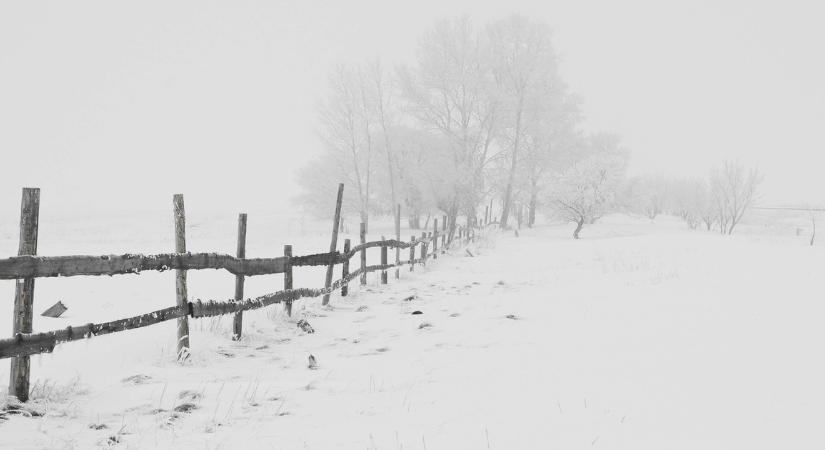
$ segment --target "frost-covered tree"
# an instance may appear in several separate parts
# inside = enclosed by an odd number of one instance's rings
[[[567,102],[560,109],[550,114],[546,114],[539,120],[525,129],[523,144],[522,163],[519,167],[515,184],[523,195],[520,199],[527,207],[527,226],[531,227],[535,224],[537,211],[554,173],[568,161],[574,150],[582,145],[583,137],[576,127],[580,120],[577,101],[571,96],[567,96]]]
[[[526,130],[530,127],[541,126],[542,119],[552,111],[560,109],[567,89],[558,73],[557,57],[552,42],[550,29],[545,23],[529,19],[523,16],[514,15],[492,22],[486,27],[484,35],[484,50],[494,84],[501,126],[497,137],[506,155],[507,175],[503,194],[500,227],[507,228],[516,187],[516,180],[519,167],[525,163]]]
[[[419,126],[440,136],[448,146],[443,150],[447,153],[446,166],[440,169],[448,173],[451,184],[450,200],[441,205],[453,221],[461,208],[472,212],[479,202],[484,190],[484,169],[490,156],[492,140],[496,129],[497,99],[491,95],[492,81],[485,67],[479,35],[469,18],[464,18],[440,21],[420,40],[416,64],[399,69],[400,84],[405,100],[406,110]]]
[[[439,202],[451,193],[450,187],[441,186],[440,190],[433,185],[433,180],[445,179],[449,180],[449,171],[450,163],[442,160],[450,153],[444,149],[449,145],[436,134],[410,127],[398,126],[391,130],[394,149],[395,172],[397,180],[395,186],[402,209],[407,218],[409,227],[413,229],[422,228],[421,218],[434,213],[438,208]],[[390,186],[383,178],[386,172],[381,171],[378,177],[378,185],[384,187]],[[388,189],[382,188],[377,195],[388,202]]]
[[[627,150],[621,146],[617,137],[609,134],[602,133],[589,136],[585,147],[580,149],[572,163],[558,174],[549,193],[549,205],[558,218],[577,224],[573,234],[574,239],[579,239],[579,234],[585,224],[592,223],[615,207],[615,202],[625,174],[628,158]]]
[[[756,168],[746,169],[741,162],[725,161],[720,167],[712,171],[710,177],[710,189],[717,214],[720,234],[731,234],[746,212],[757,198],[759,186],[764,178]]]
[[[703,180],[695,178],[685,178],[670,181],[668,190],[669,194],[669,200],[667,210],[671,213],[681,218],[692,229],[698,228],[700,224],[704,222],[708,228],[715,222],[714,217],[713,205],[710,198],[710,194],[707,187],[707,183]]]
[[[561,80],[548,26],[540,22],[520,16],[511,16],[476,28],[467,17],[439,21],[422,36],[414,62],[388,73],[379,61],[340,66],[331,73],[328,89],[321,100],[319,110],[319,132],[324,144],[324,156],[300,172],[304,193],[298,199],[305,208],[327,215],[326,206],[330,190],[320,185],[334,185],[333,181],[345,182],[345,211],[357,211],[362,222],[368,223],[370,214],[392,213],[400,203],[411,228],[420,227],[422,218],[446,213],[454,224],[459,213],[466,214],[468,221],[477,218],[477,208],[491,199],[501,200],[500,223],[506,228],[515,209],[527,209],[527,225],[534,225],[538,204],[547,204],[550,186],[558,187],[557,178],[580,151],[599,139],[581,137],[579,101]]]
[[[652,220],[665,211],[671,199],[671,181],[664,176],[659,174],[648,174],[640,177],[638,186],[639,190],[639,194],[638,201],[640,202],[639,207],[646,217]]]

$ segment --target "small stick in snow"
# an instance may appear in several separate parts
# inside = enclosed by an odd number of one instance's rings
[[[468,256],[470,257],[474,257],[474,255],[469,251],[471,250],[467,249],[465,251]]]

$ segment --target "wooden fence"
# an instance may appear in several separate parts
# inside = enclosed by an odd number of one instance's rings
[[[52,352],[56,344],[144,327],[171,320],[177,320],[177,345],[179,362],[188,358],[190,348],[188,319],[233,314],[233,340],[242,338],[242,312],[282,303],[290,316],[292,302],[301,298],[324,296],[323,304],[327,305],[331,293],[340,289],[342,297],[348,295],[348,283],[358,277],[364,286],[368,272],[381,271],[381,284],[387,284],[387,270],[395,268],[395,278],[399,277],[399,268],[407,264],[412,272],[416,264],[426,264],[428,258],[435,259],[452,245],[475,241],[476,226],[461,227],[454,223],[447,224],[447,216],[443,216],[440,229],[436,218],[432,232],[423,232],[419,238],[412,236],[408,242],[402,241],[400,234],[400,205],[395,210],[395,239],[366,242],[365,225],[361,224],[360,243],[354,247],[346,238],[342,252],[336,250],[344,185],[339,184],[329,252],[293,257],[291,245],[284,245],[284,255],[270,258],[245,258],[246,214],[240,214],[238,224],[238,242],[236,256],[214,253],[191,253],[186,251],[185,234],[185,217],[183,195],[173,196],[173,207],[175,222],[175,253],[151,255],[133,254],[93,256],[36,256],[40,192],[38,188],[23,188],[18,256],[0,260],[0,279],[16,279],[13,338],[0,339],[0,359],[12,358],[9,393],[24,402],[28,399],[30,371],[29,355]],[[145,271],[176,270],[176,305],[137,316],[101,323],[93,323],[40,333],[32,333],[34,279],[45,277],[57,277],[135,274]],[[186,271],[202,269],[223,269],[236,276],[235,295],[232,300],[188,301]],[[284,273],[284,289],[253,298],[243,298],[244,277]],[[293,270],[302,266],[327,266],[324,288],[292,288]],[[371,248],[381,248],[381,264],[367,266],[366,251]],[[360,268],[350,272],[350,260],[356,255],[360,255]],[[335,265],[342,265],[341,278],[332,281]],[[394,262],[388,262],[388,248],[396,249]],[[401,260],[401,249],[409,249],[409,259]]]

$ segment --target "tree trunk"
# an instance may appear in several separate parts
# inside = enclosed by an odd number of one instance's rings
[[[369,217],[367,212],[363,210],[361,211],[360,212],[360,217],[361,221],[365,226],[368,233],[368,227]]]
[[[457,202],[454,201],[452,206],[447,210],[448,223],[449,227],[447,232],[448,236],[447,240],[451,242],[454,236],[459,208]],[[469,215],[468,217],[468,223],[469,221]]]
[[[509,228],[507,224],[511,205],[512,190],[516,172],[518,157],[518,150],[520,138],[520,132],[524,95],[523,91],[519,97],[518,108],[516,115],[515,132],[512,153],[511,163],[501,216],[499,227],[503,229]]]
[[[537,195],[535,191],[530,194],[531,196],[529,206],[528,218],[527,223],[528,228],[532,228],[535,223],[536,214],[537,200]]]
[[[573,233],[573,238],[575,239],[579,239],[579,234],[585,222],[584,217],[580,217],[577,222],[577,226]]]
[[[410,229],[420,229],[420,215],[418,214],[412,214],[408,216],[408,225]]]

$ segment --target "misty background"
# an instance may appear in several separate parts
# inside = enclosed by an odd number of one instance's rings
[[[766,178],[761,188],[763,204],[820,204],[825,181],[820,175],[825,139],[821,130],[825,116],[825,60],[821,56],[825,32],[818,23],[821,7],[815,2],[652,2],[449,2],[301,2],[144,2],[134,4],[86,0],[81,2],[4,2],[0,6],[0,143],[5,169],[0,180],[0,207],[9,220],[17,220],[21,186],[42,187],[42,212],[170,210],[172,193],[185,192],[189,208],[228,212],[286,210],[299,190],[294,171],[320,155],[324,146],[318,135],[318,102],[326,87],[329,70],[337,63],[379,56],[387,66],[412,62],[421,34],[440,18],[468,15],[476,25],[515,12],[551,25],[564,81],[581,97],[586,128],[617,132],[631,153],[627,175],[646,173],[702,177],[721,160],[736,159],[748,166],[758,166]]]

